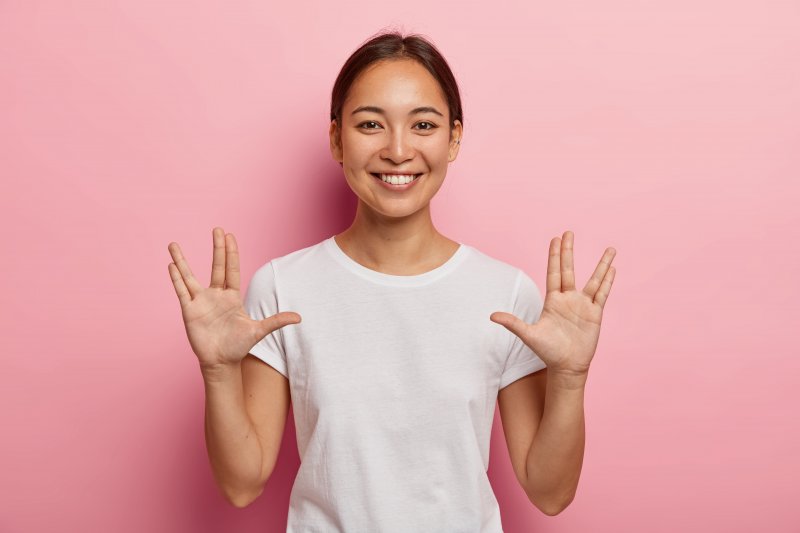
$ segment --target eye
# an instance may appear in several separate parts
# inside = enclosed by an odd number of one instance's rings
[[[422,130],[431,130],[439,126],[437,126],[432,123],[428,122],[421,122],[417,124],[417,126],[422,125],[424,124],[429,126],[430,127],[422,128]]]
[[[377,125],[377,123],[373,121],[367,121],[358,125],[358,128],[367,129],[377,129],[375,128],[369,127],[365,128],[362,126],[369,124],[373,124]]]

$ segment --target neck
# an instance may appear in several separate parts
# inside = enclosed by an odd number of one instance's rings
[[[449,257],[457,244],[440,234],[433,225],[430,212],[430,204],[416,212],[405,217],[386,217],[359,202],[356,214],[350,227],[335,237],[336,241],[347,254],[362,265],[377,271],[400,275],[409,275],[426,271],[436,267]]]

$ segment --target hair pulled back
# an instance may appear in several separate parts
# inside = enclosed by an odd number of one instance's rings
[[[424,37],[418,34],[410,34],[403,36],[401,32],[394,30],[377,34],[365,42],[351,54],[343,66],[333,86],[331,100],[330,120],[335,120],[339,129],[341,128],[342,108],[350,87],[359,74],[372,64],[384,60],[414,59],[428,70],[438,82],[447,100],[449,112],[451,131],[457,119],[463,124],[462,106],[457,82],[446,60],[435,46]]]

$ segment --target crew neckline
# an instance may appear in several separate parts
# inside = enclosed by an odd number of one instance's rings
[[[420,286],[439,280],[453,271],[466,257],[471,248],[462,242],[452,256],[443,264],[433,269],[423,273],[414,275],[398,275],[383,273],[366,267],[357,262],[344,252],[335,240],[335,234],[324,241],[325,247],[336,261],[351,272],[362,277],[379,284],[401,287]]]

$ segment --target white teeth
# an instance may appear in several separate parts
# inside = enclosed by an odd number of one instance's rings
[[[394,175],[380,174],[381,179],[385,182],[390,183],[395,185],[404,184],[410,183],[414,179],[414,175]]]

